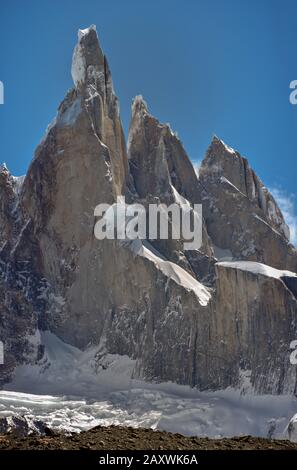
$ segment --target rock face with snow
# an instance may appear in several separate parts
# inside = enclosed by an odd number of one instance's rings
[[[0,418],[0,433],[4,434],[7,433],[12,433],[16,437],[25,437],[33,434],[42,435],[49,434],[53,434],[42,421],[36,420],[32,418],[12,415],[12,416]]]
[[[29,224],[25,224],[18,206],[20,185],[22,181],[12,176],[5,166],[0,166],[0,221],[1,225],[0,246],[0,339],[4,344],[4,364],[0,364],[0,385],[8,381],[17,365],[24,362],[29,363],[33,355],[34,361],[39,354],[38,347],[34,341],[37,328],[37,312],[40,307],[38,299],[36,275],[32,269],[31,257],[35,254],[35,242],[31,243]],[[28,259],[24,260],[27,254]]]
[[[140,95],[134,99],[132,107],[132,114],[128,140],[128,150],[129,166],[136,193],[134,199],[147,207],[149,203],[162,203],[168,205],[175,203],[191,205],[201,203],[200,189],[197,183],[197,177],[193,167],[181,143],[168,125],[162,124],[148,112],[147,105]],[[213,250],[204,223],[201,250],[183,250],[183,240],[159,240],[151,242],[169,259],[182,266],[201,281],[211,284],[214,274],[214,267]]]
[[[296,369],[290,365],[288,355],[290,343],[296,330],[296,298],[297,276],[291,272],[278,270],[256,262],[240,261],[236,262],[220,262],[216,263],[217,277],[217,291],[216,328],[226,340],[219,343],[218,354],[223,358],[227,359],[230,369],[229,376],[233,384],[237,377],[238,385],[251,385],[256,392],[261,393],[296,394]]]
[[[271,266],[281,269],[288,269],[297,272],[297,251],[288,243],[289,235],[289,230],[273,197],[250,167],[247,160],[220,140],[214,137],[200,168],[199,179],[203,204],[203,210],[209,234],[215,246],[221,249],[229,250],[234,259],[239,259],[259,261]]]
[[[134,99],[127,151],[109,67],[99,44],[95,27],[79,31],[79,39],[73,55],[72,74],[75,86],[66,96],[38,148],[22,185],[3,168],[0,174],[1,265],[0,302],[1,313],[0,338],[4,341],[6,362],[1,370],[1,382],[10,380],[17,365],[27,363],[43,364],[43,349],[41,330],[49,330],[63,341],[84,351],[90,347],[97,350],[95,362],[107,354],[127,355],[137,363],[133,374],[147,380],[172,381],[198,387],[204,390],[248,385],[257,393],[296,393],[296,371],[289,361],[289,343],[297,337],[296,251],[288,241],[288,229],[276,202],[243,158],[215,137],[203,162],[199,179],[180,141],[170,128],[151,116],[143,99]],[[203,216],[203,243],[199,250],[185,250],[181,240],[147,240],[143,241],[97,240],[94,235],[94,208],[101,203],[115,204],[117,196],[125,197],[128,202],[177,204],[191,206],[202,202]]]
[[[297,442],[297,415],[294,415],[291,419],[288,425],[288,435],[289,439],[293,442]]]

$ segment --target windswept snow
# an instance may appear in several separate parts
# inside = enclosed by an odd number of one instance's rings
[[[221,176],[220,179],[221,182],[224,183],[228,184],[229,185],[237,191],[239,191],[239,189],[225,177],[223,176]]]
[[[86,61],[80,42],[76,45],[76,46],[73,53],[72,64],[71,72],[73,80],[74,83],[76,88],[82,83],[85,81],[86,73]]]
[[[90,27],[83,29],[79,29],[78,34],[78,39],[80,40],[86,35],[90,33],[90,31],[96,31],[96,25],[92,24]]]
[[[89,28],[83,29],[78,30],[78,42],[74,50],[72,60],[71,74],[76,88],[85,81],[86,77],[87,70],[86,63],[86,59],[84,55],[83,50],[81,43],[82,38],[88,34],[92,31],[96,31],[96,26],[92,24]]]
[[[147,104],[142,95],[138,95],[134,97],[132,104],[131,110],[132,116],[136,113],[136,110],[145,110],[148,114],[148,108]]]
[[[258,215],[257,214],[253,214],[253,217],[265,225],[271,230],[279,236],[280,234],[279,232],[268,223],[262,218]]]
[[[231,389],[215,392],[200,392],[189,387],[168,383],[154,384],[132,379],[135,363],[126,356],[106,355],[96,367],[96,352],[98,348],[93,347],[84,352],[64,343],[54,335],[48,332],[41,332],[41,337],[45,346],[46,360],[43,365],[21,366],[16,369],[14,381],[6,387],[6,391],[0,391],[0,416],[18,415],[43,421],[51,427],[68,431],[81,431],[100,425],[107,426],[112,424],[137,427],[148,427],[191,435],[218,437],[246,434],[284,438],[288,436],[288,423],[297,410],[297,399],[291,396],[262,396],[244,395]]]
[[[247,196],[241,192],[238,188],[225,177],[223,176],[221,176],[220,179],[221,183],[224,183],[231,187],[233,189],[238,192],[245,197]]]
[[[135,366],[135,362],[126,356],[110,355],[105,355],[101,362],[96,360],[96,354],[99,350],[99,346],[90,347],[86,351],[82,351],[64,342],[55,335],[47,331],[40,331],[40,343],[44,345],[45,353],[40,363],[32,365],[22,365],[17,367],[12,382],[7,385],[7,390],[22,391],[30,393],[34,390],[38,393],[47,394],[47,393],[62,394],[90,397],[96,397],[98,393],[104,393],[109,391],[111,386],[113,390],[121,389],[130,385],[131,377]]]
[[[184,206],[191,207],[191,205],[189,201],[185,198],[177,191],[173,185],[171,185],[172,190],[175,198],[176,204],[177,202],[180,206]]]
[[[225,261],[216,263],[217,265],[230,268],[238,269],[243,271],[247,271],[252,273],[274,278],[276,279],[280,279],[284,277],[297,277],[297,274],[290,271],[280,270],[264,264],[258,262],[248,261]]]
[[[236,151],[225,143],[222,139],[219,139],[220,141],[228,152],[231,154],[232,154],[236,155]]]
[[[25,175],[21,175],[23,176],[15,177],[17,176],[12,176],[14,183],[14,189],[16,194],[19,195],[21,191],[22,186],[25,179]]]
[[[74,101],[63,113],[58,115],[57,121],[57,125],[60,126],[72,126],[76,121],[78,117],[82,110],[81,102],[81,98],[79,97],[74,100]]]
[[[209,291],[205,286],[195,279],[186,271],[175,263],[165,260],[156,255],[156,253],[152,251],[146,246],[145,247],[141,240],[138,239],[133,241],[130,245],[131,250],[137,255],[147,259],[153,263],[165,276],[171,279],[178,284],[182,286],[188,290],[194,292],[202,306],[206,306],[211,298],[211,295]]]

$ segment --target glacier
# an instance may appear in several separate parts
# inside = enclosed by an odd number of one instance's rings
[[[96,358],[97,349],[92,347],[82,353],[79,349],[65,343],[49,331],[40,333],[46,351],[44,363],[37,365],[24,365],[17,368],[13,382],[5,386],[5,390],[0,391],[0,417],[19,416],[42,421],[51,428],[66,432],[80,432],[96,426],[122,425],[136,427],[144,427],[185,434],[216,438],[247,434],[256,436],[280,438],[289,438],[288,425],[296,410],[296,398],[289,396],[259,396],[246,392],[248,388],[248,378],[246,377],[241,390],[228,389],[214,392],[202,392],[185,385],[177,385],[172,382],[162,383],[149,383],[132,377],[136,362],[125,356],[106,354],[99,362]],[[290,437],[295,440],[295,433]]]

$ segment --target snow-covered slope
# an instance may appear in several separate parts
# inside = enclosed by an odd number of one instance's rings
[[[262,436],[287,437],[287,424],[297,408],[297,399],[287,396],[255,396],[230,389],[218,392],[200,392],[189,387],[168,383],[151,384],[132,378],[135,362],[125,356],[97,354],[97,349],[91,348],[84,353],[77,349],[64,343],[51,333],[45,331],[41,334],[46,350],[45,359],[41,364],[33,366],[21,366],[16,370],[15,379],[4,391],[0,391],[0,417],[15,415],[43,421],[51,427],[71,431],[85,430],[97,425],[111,425],[111,424],[148,427],[186,434],[215,437],[248,434]]]
[[[235,435],[250,435],[280,438],[288,438],[288,424],[296,409],[296,403],[291,397],[251,396],[242,396],[236,391],[229,390],[215,393],[202,393],[183,386],[178,386],[168,383],[153,385],[142,383],[134,388],[131,382],[131,387],[120,390],[112,391],[112,387],[109,393],[90,399],[83,397],[53,395],[36,395],[19,392],[0,391],[0,417],[15,415],[28,417],[43,421],[51,427],[68,431],[77,431],[86,430],[98,425],[107,426],[111,424],[138,427],[147,427],[190,435],[195,435],[213,437],[231,437]],[[291,439],[295,438],[292,432]]]

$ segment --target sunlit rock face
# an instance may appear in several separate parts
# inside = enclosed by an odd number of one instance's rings
[[[249,165],[248,161],[218,138],[214,137],[200,168],[199,177],[199,182],[201,186],[204,214],[208,231],[215,246],[221,249],[229,250],[234,259],[242,259],[259,261],[280,269],[289,269],[296,272],[297,268],[297,252],[289,242],[289,229],[277,204],[273,197]]]
[[[128,152],[129,166],[136,193],[136,200],[147,206],[151,203],[162,203],[168,205],[175,203],[188,205],[201,204],[201,193],[193,166],[177,136],[167,124],[162,124],[149,113],[147,105],[141,96],[137,96],[134,100],[132,106],[132,114],[128,138]],[[203,228],[202,244],[199,250],[184,250],[184,240],[162,240],[152,241],[153,245],[167,258],[183,267],[193,275],[206,284],[211,285],[214,279],[214,264],[213,251],[204,221]]]
[[[74,88],[68,92],[37,149],[24,181],[13,178],[4,166],[0,172],[1,271],[0,294],[0,338],[5,344],[5,364],[0,366],[1,384],[11,380],[20,364],[39,364],[41,376],[46,355],[39,331],[49,330],[65,342],[80,349],[93,351],[94,371],[106,353],[126,355],[135,360],[134,376],[156,381],[172,381],[206,390],[222,389],[230,386],[259,393],[296,394],[296,371],[289,361],[289,343],[297,337],[296,251],[288,241],[288,229],[276,202],[244,158],[217,138],[213,139],[197,176],[181,142],[168,125],[162,124],[150,114],[142,97],[136,97],[133,103],[127,150],[109,67],[98,40],[94,26],[80,32],[73,56],[72,73]],[[97,240],[94,235],[95,220],[94,209],[100,203],[115,204],[119,195],[129,203],[141,203],[147,208],[150,203],[177,204],[193,208],[194,204],[203,204],[202,246],[198,249],[185,250],[183,240]]]

